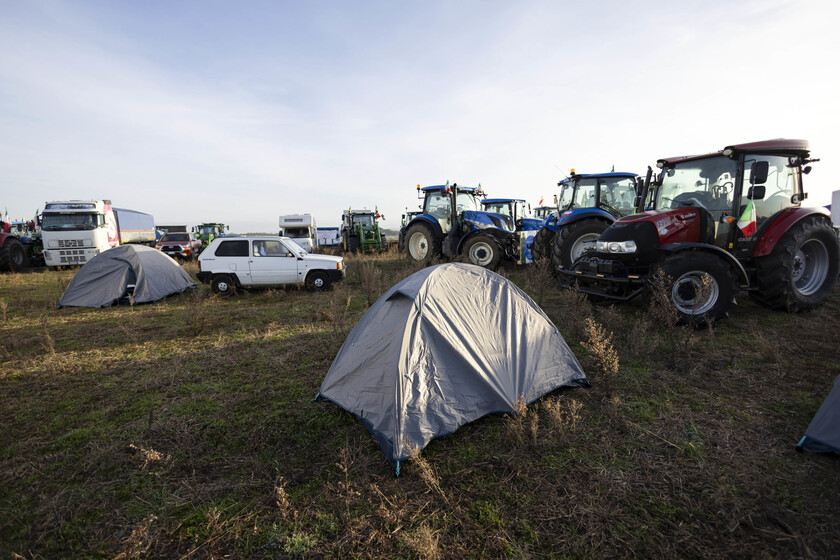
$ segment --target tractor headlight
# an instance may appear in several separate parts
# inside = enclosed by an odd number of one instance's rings
[[[629,240],[631,241],[596,241],[596,249],[598,252],[611,253],[635,253],[637,248],[635,241]]]

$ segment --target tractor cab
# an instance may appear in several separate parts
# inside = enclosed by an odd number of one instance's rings
[[[517,231],[525,231],[538,230],[542,225],[541,220],[531,217],[530,206],[524,199],[500,198],[494,198],[481,200],[483,211],[508,216],[512,218]]]

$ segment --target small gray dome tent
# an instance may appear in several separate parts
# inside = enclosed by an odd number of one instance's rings
[[[93,258],[80,268],[72,279],[58,303],[58,307],[77,306],[97,308],[111,306],[126,294],[129,286],[133,285],[133,303],[144,303],[157,301],[169,295],[182,292],[197,285],[176,261],[167,255],[153,248],[137,245],[122,245],[103,252]]]
[[[818,453],[831,453],[840,454],[840,375],[833,381],[833,387],[813,418],[804,435],[796,447],[799,451],[806,450]]]
[[[347,337],[324,379],[317,398],[333,401],[361,419],[374,435],[387,458],[394,464],[399,475],[399,462],[410,457],[411,448],[422,449],[434,438],[454,432],[458,427],[493,412],[513,412],[521,396],[529,403],[560,386],[589,386],[589,382],[568,345],[542,310],[512,282],[486,269],[469,264],[451,263],[426,268],[399,282],[375,302]]]

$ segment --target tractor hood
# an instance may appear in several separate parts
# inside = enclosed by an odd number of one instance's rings
[[[599,241],[621,243],[632,240],[636,245],[635,251],[640,252],[657,248],[663,245],[679,242],[697,242],[701,238],[700,209],[687,207],[657,211],[648,211],[621,218],[612,224],[601,236]],[[608,246],[606,252],[625,252],[623,251],[611,251]]]
[[[512,218],[506,215],[472,210],[464,211],[463,218],[464,222],[468,223],[473,226],[480,229],[497,228],[507,232],[514,232],[515,229]]]

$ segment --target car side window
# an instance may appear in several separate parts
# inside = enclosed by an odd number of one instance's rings
[[[231,240],[227,241],[224,241],[220,243],[215,252],[215,256],[248,257],[248,248],[249,242],[246,240]]]
[[[278,240],[266,240],[262,241],[253,241],[253,256],[258,257],[269,257],[284,256],[289,252]]]

